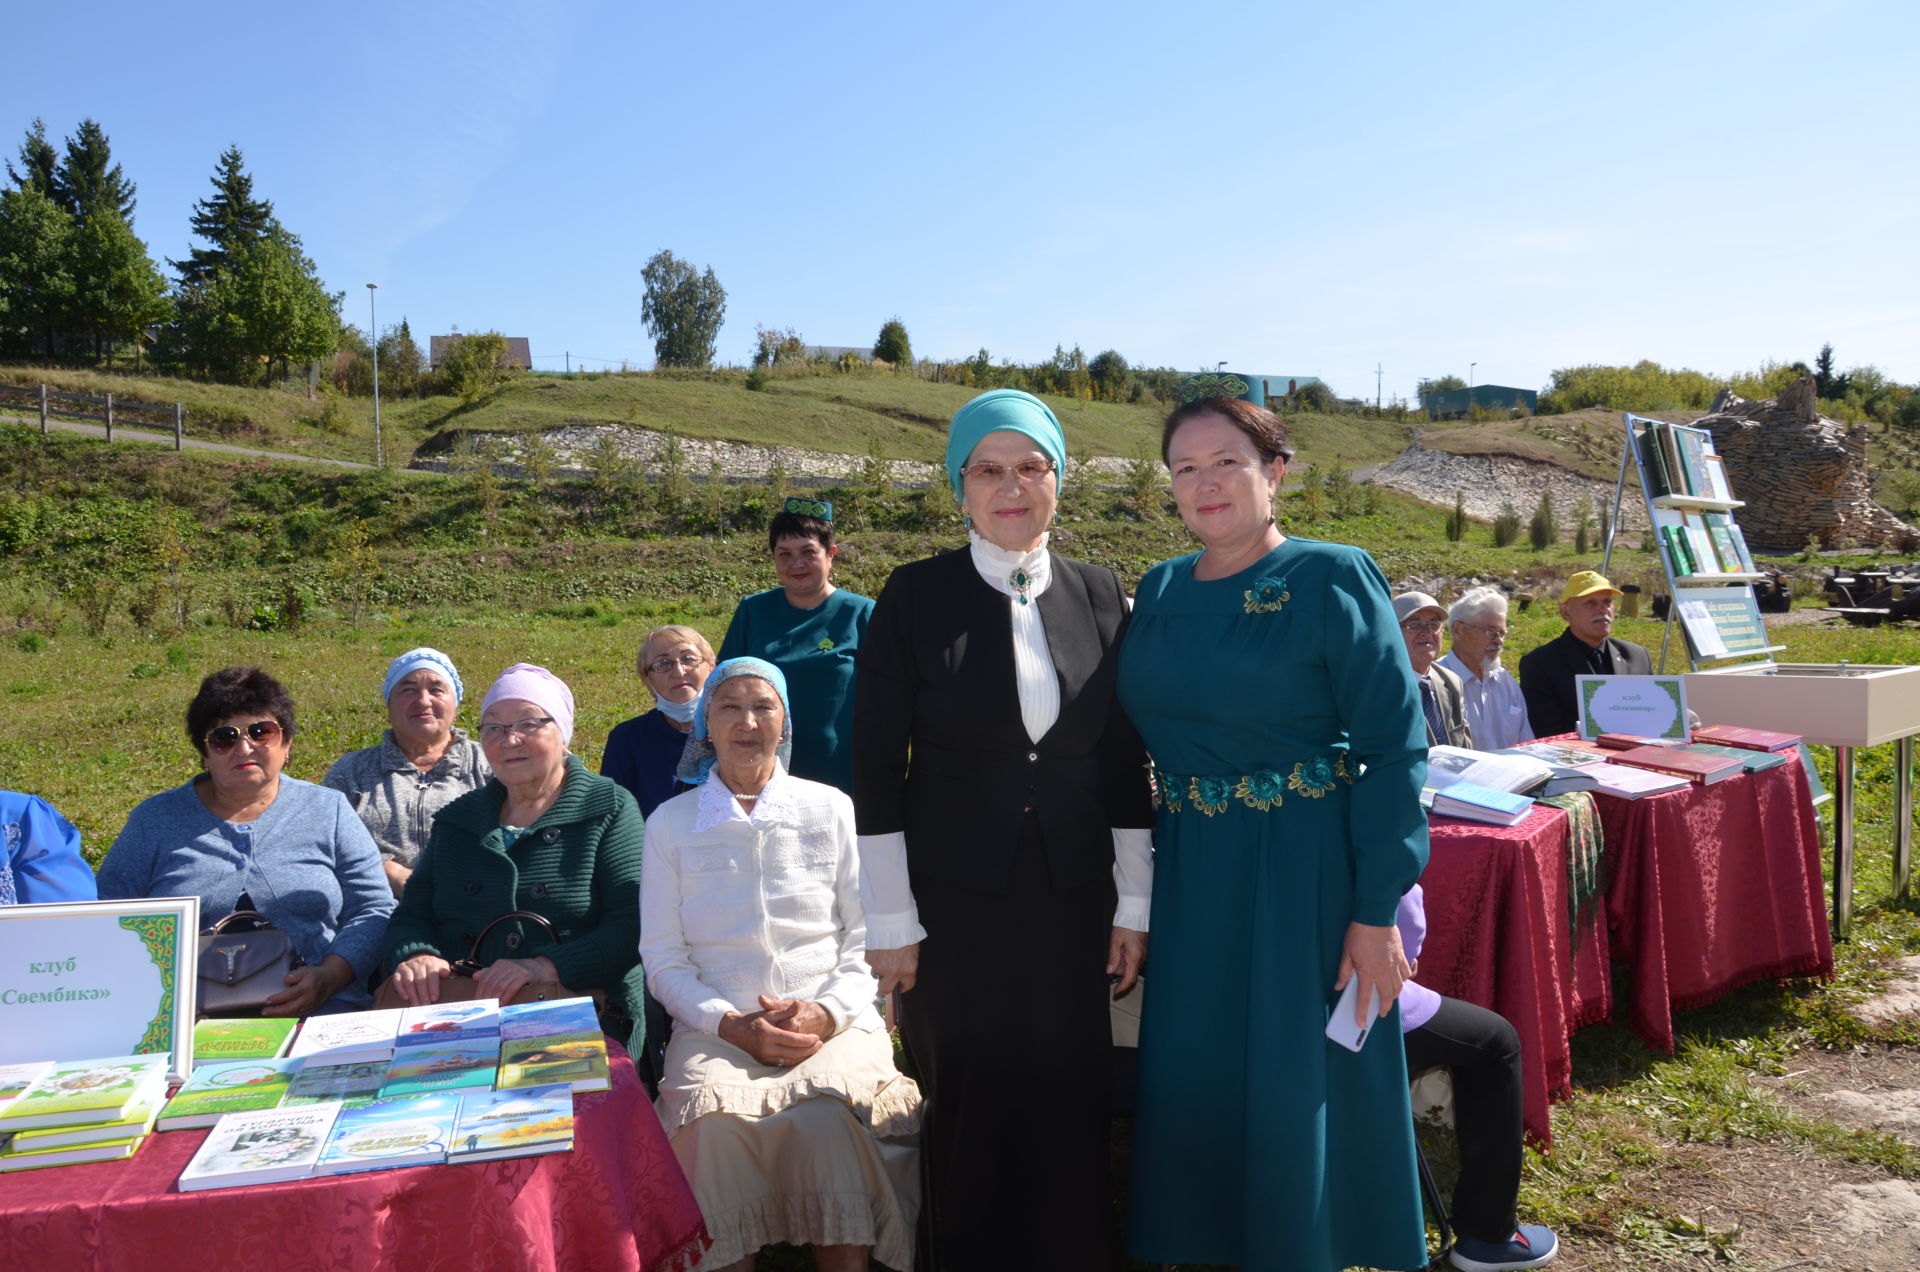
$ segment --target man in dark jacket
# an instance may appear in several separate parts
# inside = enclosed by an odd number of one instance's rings
[[[1524,655],[1519,662],[1519,675],[1528,715],[1536,734],[1542,738],[1578,729],[1577,677],[1581,675],[1653,675],[1652,657],[1644,647],[1610,636],[1614,615],[1614,598],[1622,593],[1596,571],[1580,571],[1569,578],[1558,610],[1569,626],[1560,636]]]

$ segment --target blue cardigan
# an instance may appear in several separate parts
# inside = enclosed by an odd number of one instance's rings
[[[203,928],[233,912],[242,892],[249,894],[256,908],[288,935],[309,965],[337,953],[352,966],[356,978],[331,998],[320,1011],[360,1010],[372,1004],[365,981],[381,960],[388,917],[396,904],[370,833],[340,792],[283,775],[274,802],[250,824],[228,823],[209,813],[190,783],[152,796],[137,806],[100,865],[97,880],[101,899],[199,895]]]

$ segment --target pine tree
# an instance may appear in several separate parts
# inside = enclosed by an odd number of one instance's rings
[[[32,189],[50,198],[54,197],[57,177],[58,157],[54,146],[47,141],[43,121],[36,116],[19,151],[21,168],[17,171],[10,160],[6,165],[8,178],[18,190]]]
[[[47,194],[30,184],[0,194],[0,338],[10,346],[9,352],[38,352],[50,360],[55,356],[55,339],[71,309],[74,291],[71,244],[74,234],[73,221]]]
[[[127,179],[120,165],[112,161],[109,140],[100,125],[92,119],[82,120],[76,136],[66,140],[66,152],[56,173],[56,197],[82,225],[98,212],[113,212],[130,227],[136,203],[134,183]]]
[[[221,155],[211,181],[215,188],[214,197],[196,202],[190,222],[192,232],[211,246],[192,249],[186,262],[170,262],[179,273],[183,286],[204,283],[220,268],[230,266],[237,255],[246,248],[283,229],[276,220],[271,202],[254,198],[252,176],[245,171],[242,153],[237,146],[232,145]]]

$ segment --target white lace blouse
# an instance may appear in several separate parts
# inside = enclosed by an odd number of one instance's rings
[[[874,1003],[879,985],[864,961],[865,931],[851,800],[837,788],[791,776],[779,769],[746,814],[718,776],[661,804],[646,822],[646,866],[640,887],[640,952],[649,989],[679,1023],[715,1035],[726,1012],[759,1012],[759,994],[820,1002],[838,1027],[882,1028]]]
[[[1059,717],[1060,688],[1037,601],[1052,583],[1051,560],[1046,538],[1031,552],[1016,552],[998,547],[972,532],[970,549],[974,566],[986,583],[1011,599],[1012,632],[1017,691],[1023,722],[1030,739],[1037,742]],[[866,944],[873,949],[895,949],[926,939],[910,887],[904,831],[858,838],[864,872],[861,878],[862,898],[870,918]],[[1113,926],[1148,931],[1153,864],[1150,830],[1113,828],[1118,903]],[[1017,572],[1025,576],[1027,604],[1020,604],[1021,589],[1012,581]]]

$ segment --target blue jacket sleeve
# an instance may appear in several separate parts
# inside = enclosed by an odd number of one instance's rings
[[[25,802],[18,821],[19,841],[11,847],[10,860],[17,901],[24,904],[96,900],[96,881],[82,854],[80,832],[45,800],[30,795]]]
[[[1405,647],[1392,611],[1387,583],[1370,557],[1356,548],[1333,565],[1327,636],[1327,662],[1335,683],[1344,689],[1335,697],[1350,744],[1349,766],[1359,768],[1349,807],[1354,879],[1354,921],[1378,927],[1394,924],[1401,896],[1417,882],[1429,853],[1426,815],[1418,800],[1426,773],[1426,729]]]
[[[98,899],[117,900],[146,898],[151,887],[156,855],[157,836],[152,831],[154,816],[148,801],[135,808],[99,865],[95,881]]]
[[[342,894],[342,908],[335,936],[327,952],[343,957],[361,979],[371,974],[381,959],[389,917],[396,903],[385,874],[376,842],[343,795],[324,787],[335,808],[334,854],[335,868]]]

